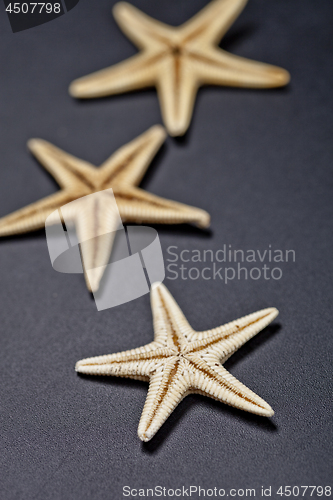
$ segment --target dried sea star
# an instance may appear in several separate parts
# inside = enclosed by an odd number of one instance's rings
[[[230,374],[222,365],[232,354],[251,338],[263,329],[277,316],[278,312],[276,308],[267,308],[222,326],[207,331],[199,332],[193,330],[164,284],[156,284],[152,286],[151,297],[155,336],[154,341],[142,347],[119,353],[85,359],[76,363],[76,371],[83,374],[96,375],[110,375],[149,381],[149,390],[138,428],[138,434],[141,440],[148,441],[153,437],[175,408],[185,396],[191,393],[200,393],[232,406],[263,416],[271,416],[275,413],[268,404]]]
[[[115,219],[109,207],[110,203],[106,190],[112,187],[122,222],[175,224],[180,223],[193,223],[201,227],[209,227],[210,215],[203,210],[156,196],[137,187],[150,163],[166,136],[165,130],[160,125],[156,125],[117,151],[98,168],[65,152],[46,141],[39,139],[33,139],[28,142],[29,149],[58,182],[61,187],[60,191],[0,219],[0,236],[4,236],[32,231],[44,227],[46,218],[53,212],[74,200],[96,192],[102,192],[97,201],[87,202],[80,211],[80,204],[72,215],[80,241],[86,242],[81,247],[84,267],[92,270],[89,274],[89,280],[85,272],[87,287],[93,291],[97,290],[104,270],[103,265],[107,263],[111,250],[115,227]],[[102,233],[106,233],[102,240],[94,236]]]
[[[200,86],[207,84],[241,87],[266,88],[284,86],[289,82],[290,76],[286,70],[275,66],[253,61],[228,53],[217,46],[218,42],[241,12],[247,0],[213,0],[193,18],[178,27],[169,26],[146,15],[133,6],[125,2],[119,2],[114,6],[113,13],[117,22],[126,35],[141,49],[140,53],[118,64],[73,81],[69,89],[71,95],[78,98],[92,98],[121,93],[141,88],[155,86],[159,97],[163,119],[169,134],[174,136],[183,135],[189,127],[197,91]]]

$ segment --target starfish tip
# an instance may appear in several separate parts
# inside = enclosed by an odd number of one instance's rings
[[[42,140],[40,139],[34,138],[32,138],[27,141],[27,146],[30,151],[34,151],[36,148],[37,147],[41,144]]]
[[[82,88],[82,84],[79,79],[76,80],[74,80],[70,85],[68,90],[70,95],[73,97],[78,98],[82,97],[81,92]]]
[[[286,70],[282,68],[278,67],[274,67],[271,74],[272,82],[272,86],[279,87],[286,86],[290,81],[291,77],[290,73]]]
[[[86,285],[89,292],[94,293],[98,291],[106,266],[97,263],[96,267],[90,269],[88,273],[86,271],[84,274]],[[88,258],[88,260],[90,256],[89,252],[89,248],[86,256],[84,253],[85,257],[83,258]]]
[[[83,373],[82,372],[83,361],[81,360],[79,361],[75,364],[75,371],[79,373]]]
[[[127,2],[123,1],[119,1],[121,2],[118,2],[113,6],[112,11],[113,15],[117,21],[124,13],[126,16],[126,12],[132,8],[133,8],[133,6]]]
[[[162,125],[158,124],[151,127],[150,130],[156,137],[157,138],[159,138],[162,143],[166,138],[167,136],[167,133],[165,129]]]
[[[99,277],[93,278],[90,277],[90,279],[88,283],[86,279],[86,282],[87,288],[89,292],[93,293],[98,291],[100,282],[100,278]]]
[[[174,122],[176,123],[170,123],[166,125],[167,127],[168,132],[170,136],[175,137],[183,136],[186,132],[188,128],[189,124],[187,123],[178,123]]]
[[[146,429],[147,430],[144,430],[138,429],[138,436],[141,441],[146,442],[150,441],[154,435],[155,433],[153,434]]]
[[[143,434],[139,434],[138,432],[138,436],[140,440],[144,442],[148,442],[150,439],[151,438],[147,438],[147,436]]]
[[[278,316],[279,312],[277,308],[273,307],[268,309],[269,313],[272,318],[271,320],[272,320],[276,317]]]
[[[274,416],[275,412],[274,411],[271,407],[271,406],[266,403],[266,406],[264,416],[269,417],[270,417]]]
[[[197,224],[198,227],[203,228],[208,228],[210,225],[211,220],[210,215],[210,214],[203,210],[202,210],[200,215],[200,219],[198,219]]]
[[[275,413],[271,406],[264,400],[262,398],[259,406],[260,410],[258,413],[260,415],[266,417],[272,417],[274,414]]]
[[[281,69],[280,73],[281,85],[287,85],[290,81],[291,77],[290,73],[286,70],[281,68]]]

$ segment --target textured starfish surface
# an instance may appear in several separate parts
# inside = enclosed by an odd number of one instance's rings
[[[113,11],[115,19],[125,34],[141,49],[140,53],[111,67],[73,81],[69,89],[71,95],[80,98],[100,97],[150,86],[156,86],[159,97],[163,119],[169,134],[175,136],[184,134],[189,126],[197,91],[200,86],[207,84],[242,87],[263,88],[283,86],[288,83],[290,76],[286,70],[275,66],[249,60],[229,53],[219,48],[217,44],[244,7],[248,0],[214,0],[194,17],[179,27],[172,27],[151,18],[126,2],[116,3]]]
[[[76,365],[76,371],[84,374],[95,375],[111,375],[149,381],[149,390],[138,428],[138,434],[141,440],[148,441],[152,438],[183,398],[190,393],[200,393],[237,408],[263,416],[271,416],[275,413],[268,404],[230,374],[222,365],[231,355],[247,341],[263,329],[277,316],[278,312],[276,308],[267,308],[211,330],[199,332],[193,330],[175,301],[164,285],[154,283],[151,293],[151,303],[153,315],[155,336],[154,341],[142,347],[124,352],[80,360]]]
[[[209,214],[203,210],[158,197],[137,187],[152,159],[165,139],[166,135],[165,130],[160,125],[156,125],[117,151],[98,168],[59,149],[48,142],[38,139],[33,139],[28,142],[29,149],[52,175],[61,187],[60,191],[0,219],[0,237],[26,232],[44,227],[46,219],[51,213],[71,202],[87,195],[101,192],[101,196],[96,200],[85,203],[83,207],[78,204],[69,216],[73,219],[80,241],[85,242],[81,247],[84,268],[94,270],[85,276],[88,288],[93,291],[97,289],[111,251],[116,219],[121,218],[122,222],[175,224],[180,223],[193,223],[201,227],[208,227],[210,220]],[[116,216],[112,211],[107,189],[112,188],[119,211]],[[106,236],[102,238],[95,237],[102,234]]]

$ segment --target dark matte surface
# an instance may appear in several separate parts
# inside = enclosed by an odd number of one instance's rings
[[[326,0],[277,0],[270,2],[251,0],[222,43],[222,47],[234,53],[285,67],[292,73],[292,83],[285,89],[258,91],[208,87],[199,91],[191,127],[185,139],[167,139],[142,185],[153,193],[207,209],[213,218],[211,234],[187,226],[158,228],[166,258],[168,245],[177,245],[179,249],[221,249],[225,243],[235,249],[295,249],[297,262],[280,263],[284,276],[279,280],[233,280],[226,285],[222,280],[164,280],[195,329],[211,328],[267,306],[275,306],[281,311],[276,321],[226,362],[230,372],[271,404],[276,413],[271,419],[257,417],[197,395],[185,398],[150,444],[142,444],[135,435],[147,392],[147,384],[134,381],[79,377],[74,371],[75,362],[81,358],[123,350],[149,342],[153,337],[149,296],[100,313],[85,288],[83,276],[59,274],[51,268],[43,232],[22,237],[4,239],[0,242],[1,296],[0,378],[1,382],[0,461],[0,499],[121,499],[123,485],[146,488],[160,485],[170,488],[193,485],[209,488],[256,488],[259,498],[261,486],[300,485],[327,485],[330,480],[330,366],[332,291],[331,267],[332,253],[332,25],[333,3]],[[117,27],[110,12],[113,1],[80,1],[76,8],[56,21],[13,35],[3,7],[0,11],[1,157],[0,215],[6,214],[57,190],[54,182],[25,149],[29,137],[42,137],[97,166],[116,149],[161,120],[155,90],[81,102],[70,99],[66,88],[73,79],[122,60],[137,51]],[[202,0],[134,0],[134,4],[156,18],[176,26],[197,12],[206,2]]]

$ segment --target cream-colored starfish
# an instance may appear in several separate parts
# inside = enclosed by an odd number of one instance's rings
[[[76,226],[80,242],[85,242],[81,247],[84,267],[95,270],[89,273],[89,279],[85,273],[88,288],[93,291],[97,290],[103,273],[103,267],[107,262],[110,255],[114,233],[116,216],[109,207],[110,201],[106,190],[112,187],[122,222],[175,224],[180,223],[193,223],[201,227],[208,227],[210,220],[209,214],[203,210],[158,197],[137,187],[152,159],[165,139],[166,135],[165,130],[160,125],[156,125],[117,151],[98,168],[59,149],[48,142],[38,139],[33,139],[28,142],[29,149],[52,175],[61,187],[60,191],[0,219],[0,236],[23,233],[44,227],[46,218],[53,212],[74,200],[96,192],[102,192],[99,200],[76,205],[75,210],[69,214]],[[101,234],[105,235],[102,239],[95,237]]]
[[[247,341],[263,329],[277,316],[278,312],[276,308],[267,308],[217,328],[201,332],[194,331],[189,324],[173,298],[164,285],[154,283],[151,293],[151,303],[153,315],[155,336],[154,341],[142,347],[119,353],[85,359],[76,363],[76,372],[92,375],[111,375],[149,381],[149,390],[138,428],[138,434],[141,440],[148,441],[152,438],[183,398],[190,393],[200,393],[232,406],[263,416],[271,416],[275,413],[268,404],[231,375],[222,365],[229,357]]]
[[[125,34],[141,49],[140,53],[111,67],[73,81],[69,89],[70,95],[80,98],[91,98],[115,94],[145,87],[156,86],[160,102],[163,119],[169,134],[175,136],[184,134],[189,125],[198,88],[202,85],[208,84],[241,87],[263,88],[285,86],[291,77],[286,70],[275,66],[249,60],[229,53],[217,47],[218,42],[241,12],[248,0],[213,0],[201,11],[191,19],[179,27],[172,27],[151,18],[126,2],[120,2],[115,5],[113,11],[114,17]]]

